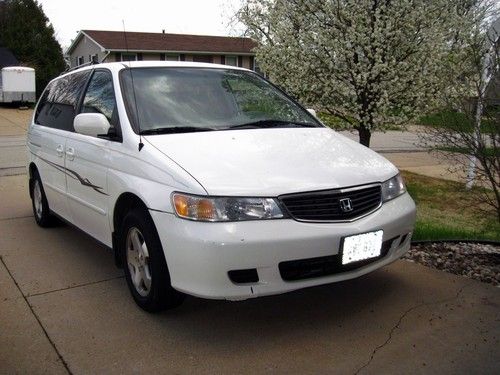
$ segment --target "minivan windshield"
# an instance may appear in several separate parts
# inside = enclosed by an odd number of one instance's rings
[[[265,80],[254,73],[236,70],[211,68],[152,67],[154,68],[129,68],[121,71],[121,84],[128,112],[136,132],[140,130],[141,134],[158,134],[182,132],[280,127],[323,127],[314,117]]]

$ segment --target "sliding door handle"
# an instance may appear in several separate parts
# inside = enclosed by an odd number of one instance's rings
[[[64,148],[63,145],[59,144],[56,148],[56,152],[59,157],[62,157],[64,152]]]
[[[75,155],[75,151],[73,147],[67,147],[66,152],[66,156],[69,160],[73,160]]]

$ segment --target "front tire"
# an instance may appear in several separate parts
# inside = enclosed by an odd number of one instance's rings
[[[168,269],[160,240],[153,221],[148,212],[143,209],[134,209],[126,215],[121,228],[119,242],[121,255],[128,287],[137,305],[148,312],[157,312],[179,306],[184,299],[184,295],[172,288]]]

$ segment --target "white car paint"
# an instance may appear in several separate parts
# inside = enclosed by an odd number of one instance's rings
[[[28,131],[28,166],[36,166],[43,182],[51,210],[111,248],[115,203],[122,194],[131,193],[140,198],[148,208],[160,237],[171,276],[172,286],[182,292],[207,298],[240,299],[285,292],[305,287],[349,279],[374,270],[397,259],[408,250],[415,219],[415,205],[407,193],[381,205],[375,212],[352,222],[332,223],[308,223],[287,219],[219,223],[197,222],[181,219],[174,214],[171,198],[173,192],[207,195],[274,197],[284,194],[384,182],[397,174],[397,168],[381,156],[327,128],[255,129],[158,135],[139,137],[131,127],[119,84],[119,72],[126,66],[121,63],[111,63],[83,68],[79,70],[107,69],[112,75],[123,139],[122,143],[37,125],[33,119]],[[278,268],[280,262],[338,254],[342,237],[382,229],[384,241],[396,237],[402,240],[393,242],[387,256],[362,268],[329,276],[290,282],[282,280]],[[228,271],[256,267],[260,281],[252,285],[237,285],[228,278]],[[131,62],[127,66],[166,66],[241,69],[212,64],[169,62]],[[72,176],[52,167],[51,162],[75,172],[99,188],[91,188]],[[145,145],[139,150],[140,141]]]
[[[279,128],[275,129],[257,129],[199,133],[157,135],[144,138],[184,168],[200,182],[210,195],[275,196],[286,193],[302,192],[366,184],[385,181],[397,174],[397,169],[384,158],[376,153],[327,128]]]

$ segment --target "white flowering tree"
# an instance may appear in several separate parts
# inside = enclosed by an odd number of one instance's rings
[[[272,80],[307,105],[328,113],[359,132],[359,139],[362,144],[369,146],[372,131],[406,123],[424,110],[432,108],[459,74],[460,63],[453,55],[458,37],[468,26],[466,18],[468,9],[475,0],[245,0],[236,17],[247,28],[247,34],[260,42],[255,54],[261,68]]]

